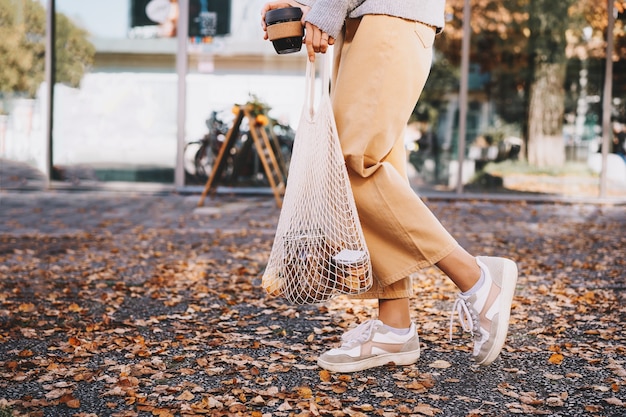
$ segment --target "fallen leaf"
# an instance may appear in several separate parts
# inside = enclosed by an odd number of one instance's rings
[[[331,375],[329,371],[325,370],[322,370],[319,372],[320,380],[324,382],[328,382],[331,381]]]
[[[604,400],[609,404],[617,406],[625,406],[625,403],[620,399],[615,397],[611,397]]]
[[[18,306],[18,311],[28,313],[35,311],[36,309],[35,305],[32,303],[23,303]]]
[[[434,368],[441,369],[445,369],[451,367],[451,363],[444,360],[436,360],[428,365],[429,367]]]
[[[313,394],[311,388],[302,386],[301,387],[297,387],[296,390],[300,398],[305,399],[307,399],[312,398]]]
[[[182,392],[176,399],[180,401],[190,401],[194,399],[196,397],[190,391],[186,390]]]
[[[562,354],[556,353],[554,353],[550,356],[549,361],[549,362],[556,365],[560,365],[563,361],[564,360],[564,356]]]

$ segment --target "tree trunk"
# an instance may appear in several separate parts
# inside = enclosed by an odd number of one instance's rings
[[[528,160],[531,165],[539,167],[561,167],[565,162],[565,146],[562,134],[564,111],[565,93],[564,89],[565,65],[558,63],[537,63],[535,69],[535,78],[530,88],[528,138]]]
[[[565,161],[565,145],[562,133],[565,105],[565,96],[564,83],[567,63],[566,52],[566,31],[569,23],[568,8],[576,0],[529,0],[529,25],[532,35],[529,43],[530,53],[532,57],[531,65],[534,71],[529,93],[527,152],[529,164],[540,167],[561,167]]]

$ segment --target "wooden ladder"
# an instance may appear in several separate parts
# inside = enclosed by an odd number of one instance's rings
[[[245,117],[248,121],[250,134],[267,179],[272,189],[278,207],[282,208],[282,197],[284,194],[287,175],[287,169],[281,154],[279,144],[277,139],[271,130],[269,135],[266,128],[256,122],[256,117],[251,112],[248,106],[240,106],[237,115],[232,127],[229,130],[217,156],[213,166],[212,171],[204,187],[198,206],[203,206],[205,200],[208,194],[216,188],[218,180],[221,178],[226,165],[227,158],[239,135],[240,126]]]

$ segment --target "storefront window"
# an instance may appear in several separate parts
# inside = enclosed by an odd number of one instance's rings
[[[55,89],[53,145],[54,179],[85,182],[92,181],[131,181],[172,183],[176,160],[176,73],[175,69],[176,41],[166,32],[170,11],[170,2],[151,2],[130,0],[119,0],[103,2],[83,2],[72,0],[56,0],[57,11],[85,30],[93,51],[91,61],[85,65],[85,72],[77,87],[58,82]],[[65,65],[65,48],[57,41],[57,65]],[[159,22],[149,21],[148,14]],[[59,36],[59,16],[57,22],[57,36]]]
[[[260,23],[260,10],[264,1],[195,1],[190,2],[186,118],[186,133],[183,163],[185,185],[193,189],[200,189],[205,185],[218,161],[221,166],[212,184],[217,188],[222,186],[243,189],[270,187],[263,165],[259,159],[250,129],[253,122],[260,138],[262,128],[274,146],[273,151],[279,163],[286,171],[295,132],[304,100],[304,76],[306,61],[305,51],[279,56],[269,41],[264,41]],[[234,124],[236,125],[227,155],[218,160],[218,154]],[[243,108],[250,108],[250,116],[238,117]]]

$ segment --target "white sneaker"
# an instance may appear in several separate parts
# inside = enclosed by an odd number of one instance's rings
[[[379,320],[368,320],[343,335],[341,347],[330,350],[319,357],[318,365],[326,370],[345,373],[358,371],[391,363],[398,365],[409,365],[418,361],[420,354],[420,345],[416,327],[413,322],[407,335],[399,335],[385,328],[383,323]]]
[[[454,304],[450,321],[450,336],[452,340],[452,331],[454,312],[458,313],[460,323],[464,330],[470,332],[474,335],[474,346],[473,357],[479,365],[489,365],[499,356],[507,336],[511,306],[516,286],[518,272],[516,264],[509,259],[493,257],[477,257],[477,263],[484,272],[485,281],[481,288],[474,294],[467,296],[459,293]]]

